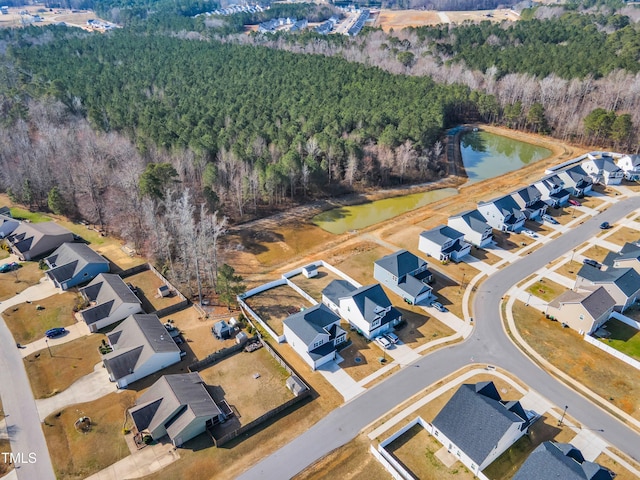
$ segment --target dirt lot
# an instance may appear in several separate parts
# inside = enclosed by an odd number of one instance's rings
[[[396,10],[382,9],[375,22],[375,26],[381,27],[386,33],[390,30],[400,30],[407,27],[416,26],[435,25],[443,22],[436,11],[416,10]]]
[[[151,312],[162,309],[183,301],[173,291],[168,297],[160,297],[157,289],[165,283],[151,270],[147,270],[132,276],[126,277],[125,282],[130,283],[139,290],[137,294],[142,303],[143,309],[147,312]]]
[[[44,275],[43,271],[39,269],[37,262],[22,262],[20,268],[12,272],[0,273],[0,301],[10,298],[30,287],[30,286],[37,285]]]
[[[30,14],[24,17],[26,24],[41,26],[54,24],[60,22],[65,22],[68,26],[85,27],[87,20],[97,18],[95,13],[90,11],[80,11],[74,14],[70,10],[56,9],[51,10],[40,6],[21,6],[19,7],[9,7],[9,15],[0,15],[0,28],[15,27],[23,26],[22,17],[19,12],[26,11]],[[42,22],[29,22],[29,15],[38,15],[42,18]]]
[[[289,316],[300,311],[301,307],[307,308],[312,306],[308,301],[287,285],[283,285],[260,293],[244,300],[277,335],[283,335],[283,321]]]
[[[640,232],[634,229],[624,226],[620,228],[620,229],[609,235],[604,238],[608,241],[618,245],[621,247],[626,243],[637,242],[640,238]]]
[[[496,22],[500,22],[504,20],[511,21],[518,21],[519,17],[511,12],[509,9],[496,9],[494,10],[462,11],[445,12],[452,23],[459,24],[468,21],[477,22],[489,20]]]
[[[26,344],[44,336],[45,332],[51,328],[68,326],[76,323],[73,310],[77,297],[76,293],[66,292],[61,294],[57,294],[34,303],[22,303],[11,308],[1,314],[12,333],[16,342]],[[38,310],[39,305],[42,309]]]

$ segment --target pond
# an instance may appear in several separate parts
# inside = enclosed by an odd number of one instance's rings
[[[462,134],[460,148],[463,162],[470,184],[495,177],[505,173],[517,170],[531,163],[541,160],[550,156],[552,152],[548,149],[506,137],[481,131]]]

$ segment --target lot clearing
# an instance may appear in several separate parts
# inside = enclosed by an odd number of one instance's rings
[[[512,21],[516,21],[520,18],[510,10],[506,9],[471,11],[454,11],[440,12],[429,10],[397,10],[381,9],[380,13],[377,18],[374,24],[377,27],[381,27],[383,31],[388,32],[392,29],[396,31],[409,27],[413,27],[435,25],[445,23],[452,23],[457,24],[467,21],[476,22],[488,20],[498,22],[505,20]]]
[[[289,316],[305,308],[312,306],[308,301],[287,285],[283,285],[265,291],[245,299],[245,301],[253,311],[257,313],[264,322],[273,330],[276,335],[284,335],[283,321]]]
[[[65,327],[76,323],[73,310],[78,295],[69,291],[40,300],[36,303],[25,303],[19,304],[5,311],[2,315],[16,342],[26,344],[43,337],[47,330],[57,327]]]
[[[39,283],[45,273],[39,269],[38,262],[23,262],[19,268],[11,272],[4,273],[0,273],[0,301],[10,298],[30,287]]]

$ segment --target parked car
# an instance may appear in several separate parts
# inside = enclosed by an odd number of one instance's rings
[[[67,332],[65,328],[61,327],[56,327],[58,328],[53,328],[45,332],[45,336],[48,338],[55,338],[64,334]]]
[[[448,309],[441,304],[440,302],[435,301],[431,303],[431,306],[441,312],[448,312]]]
[[[600,229],[606,230],[612,227],[609,223],[610,222],[604,222],[600,225]]]
[[[0,273],[6,273],[14,270],[18,268],[19,268],[19,264],[15,262],[10,262],[12,263],[7,263],[0,266]]]
[[[574,206],[581,206],[581,203],[578,201],[573,199],[569,199],[568,203]]]
[[[545,214],[542,216],[543,220],[555,225],[559,224],[559,222],[553,217],[547,214]]]
[[[384,334],[384,337],[388,340],[393,344],[395,344],[399,342],[399,337],[395,334],[391,332]]]
[[[586,257],[583,261],[584,266],[585,265],[589,265],[596,268],[600,269],[602,266],[600,263],[595,260],[587,258]]]
[[[527,229],[523,229],[522,232],[525,235],[530,237],[531,238],[538,238],[538,236],[534,231]]]
[[[375,338],[376,343],[378,343],[382,348],[387,349],[391,346],[391,342],[386,338],[383,336],[379,336]]]

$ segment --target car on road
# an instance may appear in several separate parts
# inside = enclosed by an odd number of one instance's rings
[[[386,338],[383,336],[379,336],[375,338],[376,343],[378,343],[382,348],[387,349],[392,345],[390,341]]]
[[[12,263],[6,263],[0,266],[0,273],[6,273],[14,270],[18,268],[19,268],[19,264],[15,262],[10,262]]]
[[[383,336],[393,344],[397,344],[399,341],[399,337],[395,334],[391,332],[387,332],[389,333],[385,333]]]
[[[441,304],[440,302],[435,301],[431,303],[431,306],[441,312],[448,312],[448,309]]]
[[[586,257],[583,261],[583,264],[592,266],[592,267],[600,269],[602,266],[600,263],[595,260],[587,258]]]
[[[57,327],[46,331],[44,335],[48,338],[55,338],[59,336],[63,335],[68,332],[65,328],[61,327]]]
[[[552,224],[556,225],[560,224],[559,223],[555,218],[550,215],[546,214],[545,213],[542,217],[542,219]]]
[[[538,238],[538,236],[534,231],[527,229],[523,229],[522,232],[525,235],[530,237],[531,238]]]
[[[613,227],[608,223],[610,222],[603,222],[600,226],[599,228],[603,230],[609,229]]]
[[[578,201],[573,199],[569,199],[568,203],[574,206],[581,206],[581,203]]]

